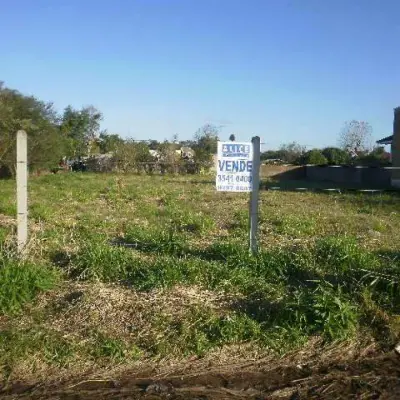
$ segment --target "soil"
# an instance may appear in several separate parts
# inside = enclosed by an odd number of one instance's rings
[[[80,377],[60,382],[12,382],[0,389],[0,398],[7,400],[12,399],[96,400],[107,399],[169,399],[173,400],[184,399],[200,400],[217,399],[291,400],[310,399],[400,399],[400,357],[396,352],[384,353],[373,352],[361,357],[346,359],[345,355],[333,358],[323,357],[317,360],[307,360],[300,363],[298,359],[283,359],[272,362],[259,360],[239,365],[222,365],[217,367],[188,372],[170,371],[165,374],[150,372],[124,372],[112,379],[84,379],[79,382]]]

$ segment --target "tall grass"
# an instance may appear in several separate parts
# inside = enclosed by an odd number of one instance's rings
[[[399,265],[395,258],[388,265],[387,260],[360,247],[355,239],[346,237],[330,237],[319,240],[313,245],[305,245],[261,251],[257,256],[251,256],[246,247],[225,242],[203,247],[191,246],[182,235],[170,236],[165,231],[140,232],[136,229],[128,232],[126,236],[133,248],[113,246],[105,242],[89,244],[76,254],[71,263],[72,276],[81,279],[94,279],[106,282],[121,282],[139,290],[150,290],[162,287],[171,287],[177,284],[198,285],[206,289],[220,291],[237,296],[243,300],[228,307],[234,311],[230,326],[226,327],[238,341],[254,340],[269,347],[283,349],[282,337],[286,336],[291,342],[303,343],[306,337],[317,334],[323,336],[327,341],[348,339],[356,333],[366,311],[363,307],[363,294],[367,288],[371,294],[371,299],[379,304],[391,304],[391,310],[397,310],[400,305],[400,298],[398,294],[399,276]],[[195,351],[219,344],[232,342],[232,338],[219,333],[219,339],[211,338],[202,331],[206,323],[213,333],[215,320],[211,318],[206,322],[200,319],[193,328],[199,336]],[[188,332],[184,332],[181,328],[174,334],[183,341]],[[248,321],[248,335],[242,332],[243,321]],[[383,280],[381,270],[386,271],[386,277],[390,276],[390,280]],[[168,322],[175,327],[173,321]]]
[[[37,265],[30,262],[24,262],[8,256],[0,252],[0,314],[15,314],[20,312],[25,304],[31,302],[39,293],[53,288],[58,280],[59,275],[55,269],[42,265]]]

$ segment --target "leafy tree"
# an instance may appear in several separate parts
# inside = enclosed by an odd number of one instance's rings
[[[349,163],[349,159],[350,157],[348,152],[342,149],[335,147],[327,147],[322,150],[322,154],[324,155],[327,160],[328,164],[333,165],[341,165]]]
[[[176,151],[180,148],[180,145],[177,143],[165,141],[159,145],[158,149],[157,149],[160,155],[161,171],[164,172],[176,172],[180,159]]]
[[[109,134],[105,131],[101,132],[100,131],[99,140],[99,144],[101,153],[105,153],[114,152],[118,147],[124,143],[124,140],[117,134]]]
[[[357,154],[361,152],[365,152],[371,150],[372,136],[372,128],[368,122],[362,121],[353,120],[349,122],[346,122],[340,134],[339,143],[341,148],[347,152]]]
[[[236,139],[234,134],[231,134],[229,138],[229,142],[230,141],[234,142]]]
[[[210,124],[206,124],[199,129],[195,134],[195,143],[193,149],[195,152],[195,158],[196,162],[204,164],[205,167],[208,167],[212,161],[213,155],[217,153],[217,145],[219,133],[219,129],[214,125]]]
[[[327,158],[322,154],[321,150],[317,149],[312,149],[304,154],[301,158],[303,164],[322,165],[326,165],[328,162]]]
[[[43,102],[32,96],[26,96],[15,90],[7,88],[0,82],[0,164],[14,175],[15,171],[16,143],[16,132],[21,129],[25,130],[28,135],[28,161],[30,169],[36,169],[52,167],[58,164],[63,154],[65,146],[65,142],[56,125],[57,119],[57,114],[54,109],[52,104]]]
[[[90,147],[96,140],[99,136],[100,123],[102,119],[102,113],[92,106],[85,107],[80,110],[77,110],[67,105],[61,118],[60,130],[67,140],[69,144],[69,148],[68,155],[78,157],[87,155],[90,149]]]
[[[295,142],[293,142],[288,144],[282,145],[280,149],[279,149],[281,157],[278,158],[280,158],[284,161],[288,163],[294,164],[298,162],[303,154],[304,154],[306,150],[305,147]]]
[[[132,171],[138,171],[143,169],[145,163],[153,161],[151,156],[149,152],[149,148],[147,144],[143,142],[136,142],[133,140],[127,140],[119,143],[116,147],[114,156],[117,162],[119,169],[125,172]]]

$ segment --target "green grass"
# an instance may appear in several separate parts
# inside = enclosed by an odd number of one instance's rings
[[[260,193],[260,253],[252,257],[248,251],[247,194],[216,193],[210,178],[195,177],[74,174],[58,174],[31,179],[29,184],[32,240],[27,259],[23,262],[5,254],[4,245],[0,259],[0,313],[7,317],[7,325],[0,325],[1,364],[5,375],[16,372],[20,363],[27,362],[33,372],[35,362],[66,369],[81,365],[102,366],[173,357],[204,356],[216,349],[245,344],[258,351],[283,353],[303,346],[312,336],[320,336],[325,343],[362,338],[373,338],[385,348],[400,338],[400,247],[395,238],[400,236],[400,199],[396,194],[368,195],[357,193],[325,193],[264,191]],[[11,226],[2,223],[1,215],[13,216],[13,181],[4,181],[5,190],[0,202],[0,245],[10,238]],[[108,307],[108,299],[88,294],[71,303],[62,299],[67,290],[88,292],[93,288],[99,296],[103,287],[108,288],[110,300],[116,302],[103,316],[102,311]],[[198,294],[194,301],[173,293],[180,288],[189,296],[194,289]],[[51,290],[46,300],[35,303],[38,294]],[[128,301],[129,292],[138,296]],[[111,320],[106,313],[116,313]]]
[[[39,293],[46,291],[54,287],[58,279],[58,274],[56,270],[43,265],[37,265],[30,262],[21,262],[0,252],[0,313],[5,315],[20,313],[23,307],[27,303],[32,302]]]
[[[71,277],[106,282],[120,282],[140,291],[171,287],[177,284],[201,286],[205,289],[234,293],[248,299],[257,294],[259,307],[265,311],[257,314],[256,322],[260,324],[259,331],[268,334],[268,330],[277,327],[301,331],[308,335],[319,334],[328,340],[345,339],[355,334],[363,311],[361,306],[363,293],[368,289],[374,301],[395,312],[400,312],[399,279],[400,263],[393,258],[390,263],[384,258],[360,248],[354,238],[330,237],[318,240],[311,246],[307,245],[262,251],[255,257],[249,255],[246,247],[227,243],[212,245],[206,248],[197,248],[184,241],[169,241],[162,233],[148,237],[146,242],[135,233],[131,237],[135,249],[113,246],[107,243],[96,243],[83,249],[71,262]],[[147,254],[158,253],[153,259],[141,258],[142,253]],[[248,317],[245,312],[240,317]],[[263,340],[256,336],[254,340]]]

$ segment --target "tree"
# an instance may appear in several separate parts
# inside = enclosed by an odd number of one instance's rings
[[[195,141],[194,150],[196,154],[196,159],[198,162],[202,162],[206,163],[211,161],[212,157],[217,151],[217,145],[219,133],[219,129],[214,125],[210,124],[206,124],[199,129],[195,134]]]
[[[172,138],[172,143],[179,143],[179,139],[178,141],[179,137],[178,139],[178,134],[174,134]]]
[[[60,130],[67,140],[69,144],[69,156],[73,156],[78,157],[87,155],[92,144],[98,139],[99,135],[100,123],[102,119],[102,113],[92,106],[85,107],[80,110],[76,110],[71,106],[67,106],[61,118]]]
[[[104,131],[100,133],[99,138],[99,144],[101,153],[105,153],[114,152],[118,147],[120,145],[124,143],[124,140],[117,134],[109,134],[105,131]]]
[[[231,134],[229,138],[229,142],[230,141],[234,142],[236,139],[234,134]]]
[[[114,157],[117,162],[120,169],[125,172],[132,171],[139,171],[143,169],[145,163],[147,163],[152,160],[147,144],[143,142],[136,142],[133,140],[127,140],[119,143],[116,148]]]
[[[159,165],[161,169],[161,173],[167,172],[172,173],[177,171],[179,162],[181,161],[177,151],[180,147],[179,143],[171,142],[166,140],[162,143],[160,143],[157,149],[159,156]]]
[[[52,104],[43,102],[32,96],[26,96],[15,90],[7,88],[0,82],[0,165],[7,169],[11,174],[15,174],[16,141],[16,132],[20,129],[26,130],[28,137],[28,159],[30,169],[36,169],[54,167],[58,164],[62,157],[65,147],[65,143],[64,139],[57,128],[57,114]]]
[[[170,142],[166,140],[162,143],[160,143],[157,149],[160,155],[160,158],[164,163],[173,164],[177,162],[177,154],[176,152],[179,148],[179,144],[178,144],[174,142]]]
[[[357,154],[361,152],[367,152],[371,149],[372,137],[372,128],[368,122],[362,121],[353,120],[349,122],[346,122],[340,134],[339,143],[341,148],[349,153],[353,153]]]
[[[303,154],[305,153],[306,149],[305,147],[295,142],[290,143],[282,145],[279,150],[281,157],[278,158],[280,158],[284,161],[288,163],[294,164],[298,162]]]
[[[348,152],[342,149],[335,147],[327,147],[322,150],[322,153],[326,158],[329,165],[339,165],[348,164],[350,159],[350,156]]]
[[[328,162],[327,158],[322,154],[321,150],[317,149],[312,149],[304,154],[301,158],[302,164],[321,165],[326,165]]]

